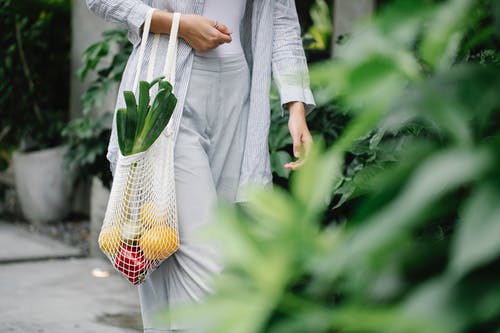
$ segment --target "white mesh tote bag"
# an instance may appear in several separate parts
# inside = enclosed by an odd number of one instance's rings
[[[105,253],[116,269],[120,272],[134,285],[139,284],[167,258],[179,248],[174,170],[174,129],[171,119],[172,113],[177,101],[173,93],[177,47],[177,36],[180,14],[174,13],[163,77],[152,80],[153,71],[160,35],[155,33],[147,71],[147,81],[139,81],[153,10],[146,15],[133,89],[138,97],[128,90],[124,92],[126,109],[117,110],[116,119],[118,138],[120,149],[109,201],[99,238],[100,249]],[[154,99],[150,92],[157,89]]]

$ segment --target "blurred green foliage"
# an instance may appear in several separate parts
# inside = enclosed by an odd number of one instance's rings
[[[303,37],[305,49],[314,50],[329,50],[332,37],[332,32],[333,28],[332,17],[328,4],[325,0],[317,0],[314,4],[310,11],[310,15],[313,23],[313,25],[309,27]]]
[[[89,181],[91,177],[98,177],[101,181],[103,185],[109,189],[111,188],[112,176],[106,156],[108,143],[111,132],[112,113],[107,112],[98,117],[85,116],[71,120],[61,133],[65,139],[68,146],[68,150],[65,156],[64,160],[65,168],[76,171],[77,179],[75,180]]]
[[[168,314],[164,317],[188,318],[199,327],[199,332],[230,333],[272,332],[413,332],[417,333],[492,332],[500,331],[500,68],[498,63],[500,28],[500,3],[495,1],[451,0],[438,2],[403,0],[387,3],[375,18],[355,31],[334,59],[311,67],[311,78],[323,112],[339,114],[341,124],[317,142],[305,165],[291,175],[288,188],[250,190],[250,200],[243,208],[221,205],[218,216],[218,227],[205,230],[203,237],[218,243],[225,260],[225,269],[216,279],[216,292],[203,302]],[[270,144],[276,151],[287,142],[284,135]],[[485,33],[489,38],[472,42]]]
[[[65,84],[69,76],[70,22],[70,4],[68,0],[49,1],[45,0],[33,1],[24,1],[2,0],[0,4],[0,82],[0,116],[2,120],[0,128],[0,169],[7,166],[11,150],[19,148],[26,150],[35,150],[54,146],[62,143],[61,130],[67,116],[69,93],[69,85]]]
[[[102,36],[103,38],[95,43],[88,46],[82,55],[82,66],[78,72],[79,79],[84,81],[90,72],[94,72],[96,76],[82,96],[81,98],[83,109],[83,114],[87,115],[91,110],[102,106],[103,97],[114,87],[120,82],[128,59],[132,51],[132,44],[128,43],[127,35],[127,31],[123,29],[114,29],[103,32]],[[102,66],[103,60],[108,58],[109,56],[111,60],[107,66]]]
[[[65,157],[65,164],[67,168],[76,170],[79,180],[87,181],[92,177],[98,177],[106,188],[111,188],[112,176],[106,156],[108,143],[111,133],[112,111],[99,111],[100,116],[95,116],[92,111],[102,107],[104,98],[120,81],[129,56],[132,50],[132,45],[128,43],[126,30],[120,29],[105,31],[102,35],[102,39],[88,46],[82,56],[82,66],[78,73],[80,80],[84,81],[90,73],[96,74],[81,97],[82,107],[82,117],[71,120],[62,132],[68,146],[68,151]]]

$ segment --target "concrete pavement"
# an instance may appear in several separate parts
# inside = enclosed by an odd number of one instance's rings
[[[12,226],[0,223],[0,240],[2,245],[0,265],[0,332],[37,333],[73,333],[136,333],[141,331],[141,320],[137,289],[116,273],[108,262],[99,258],[78,258],[78,250],[51,239],[36,235],[30,237],[29,233]],[[109,277],[96,277],[104,273],[108,273]],[[46,259],[48,258],[71,258],[69,259]]]
[[[0,242],[1,246],[0,255],[0,263],[27,261],[50,259],[73,257],[81,256],[80,250],[49,238],[27,231],[22,225],[2,222],[0,222]]]

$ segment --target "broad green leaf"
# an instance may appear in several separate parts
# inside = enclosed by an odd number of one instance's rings
[[[233,295],[218,291],[218,297],[205,299],[203,303],[197,303],[190,306],[179,307],[163,313],[158,320],[169,324],[171,318],[177,321],[185,323],[194,329],[195,332],[216,333],[252,333],[261,332],[269,316],[274,305],[271,299],[262,294],[250,289],[239,292],[236,299]],[[236,284],[234,288],[242,286],[241,284]],[[228,284],[229,287],[235,284]]]
[[[124,155],[128,155],[130,151],[132,142],[130,139],[131,136],[127,133],[126,114],[126,109],[119,109],[116,116],[117,130],[117,136],[121,153]]]
[[[376,21],[376,26],[380,28],[382,32],[400,45],[407,47],[410,47],[417,37],[420,30],[420,27],[432,11],[433,7],[428,1],[402,0],[393,1],[388,5],[383,6],[375,19]]]
[[[420,49],[420,53],[423,59],[432,67],[438,69],[442,69],[449,68],[454,57],[451,56],[457,48],[457,42],[460,38],[460,32],[466,28],[467,16],[470,9],[474,1],[470,0],[451,0],[442,4],[434,17],[431,17],[423,38]]]
[[[126,106],[126,114],[125,112],[126,120],[126,130],[125,134],[127,137],[127,141],[132,140],[132,146],[134,145],[135,135],[137,131],[137,106],[134,94],[130,91],[124,91],[123,94],[125,100]]]
[[[272,128],[276,131],[270,133],[269,147],[272,152],[280,150],[293,143],[288,127],[284,123],[283,126]]]
[[[449,91],[445,91],[446,87],[443,83],[436,80],[430,80],[417,87],[412,87],[401,99],[404,104],[403,109],[410,113],[417,114],[424,117],[440,130],[450,135],[451,138],[458,143],[464,145],[470,144],[472,140],[472,135],[468,118],[460,106],[454,95],[450,94]]]
[[[364,332],[404,333],[444,333],[447,331],[440,331],[441,327],[434,325],[431,323],[419,320],[403,313],[396,308],[392,308],[385,306],[379,306],[375,308],[370,308],[367,306],[358,306],[348,305],[337,309],[333,308],[330,320],[330,326],[337,331],[353,333]]]
[[[149,110],[150,96],[150,91],[151,85],[146,81],[140,81],[139,86],[138,111],[137,129],[135,134],[136,138],[140,133],[144,126],[145,120],[147,116]]]
[[[490,151],[484,148],[477,149],[451,149],[438,153],[424,161],[408,182],[401,194],[385,207],[376,212],[358,227],[351,230],[351,235],[341,249],[330,257],[330,265],[318,268],[319,273],[335,276],[348,267],[353,267],[362,260],[369,258],[371,254],[393,242],[417,225],[422,222],[420,218],[427,209],[444,195],[457,188],[473,181],[492,168],[494,159]]]
[[[405,84],[405,80],[396,62],[392,58],[381,56],[375,54],[367,59],[356,64],[356,67],[352,68],[348,76],[349,86],[346,90],[345,100],[353,107],[360,110],[368,110],[373,108],[382,109],[387,109],[393,99],[400,94]]]
[[[283,300],[280,305],[279,312],[287,314],[280,319],[275,318],[270,324],[270,327],[266,327],[266,333],[293,333],[316,332],[328,332],[331,326],[331,319],[333,315],[331,309],[295,294],[288,292],[284,296]]]
[[[172,93],[173,87],[169,81],[165,80],[163,80],[164,77],[162,76],[153,81],[154,83],[151,84],[155,84],[157,80],[159,87],[159,89],[163,89],[167,91],[168,94]]]
[[[161,77],[153,81],[158,84],[160,88],[151,106],[149,106],[149,90],[152,88],[148,82],[142,81],[140,89],[140,104],[139,121],[142,127],[137,127],[134,133],[132,153],[142,152],[148,149],[153,144],[163,131],[167,125],[174,111],[177,100],[175,96],[171,93],[172,87],[168,82],[162,84]],[[124,92],[126,100],[128,112],[138,111],[135,103],[135,97],[133,93],[129,92]]]
[[[401,307],[403,314],[427,324],[432,330],[430,331],[426,330],[425,332],[448,333],[461,332],[465,322],[465,319],[459,311],[450,306],[454,292],[454,286],[452,281],[445,277],[441,277],[426,283],[420,287],[415,289],[404,302]]]
[[[177,101],[176,97],[172,94],[170,94],[162,102],[158,110],[152,110],[148,113],[148,117],[146,119],[144,128],[141,134],[137,139],[137,143],[140,150],[142,151],[146,150],[154,143],[164,130],[170,120],[176,105]],[[154,116],[149,117],[150,113]]]
[[[486,183],[477,189],[472,195],[467,202],[462,213],[452,248],[452,258],[450,264],[450,269],[453,273],[461,275],[498,257],[500,253],[500,192],[498,184],[490,183]]]
[[[297,208],[295,203],[289,195],[288,193],[278,187],[271,189],[256,189],[248,192],[248,203],[249,213],[254,216],[255,220],[262,222],[256,222],[262,225],[263,228],[270,228],[272,232],[280,231],[278,229],[289,228],[297,219]],[[272,230],[275,228],[278,230]]]
[[[271,162],[271,166],[273,171],[279,176],[287,179],[290,174],[290,170],[284,168],[284,164],[291,162],[292,160],[290,156],[286,151],[281,150],[270,154]]]
[[[310,153],[305,162],[293,176],[291,184],[293,194],[304,207],[306,210],[306,214],[315,214],[320,210],[325,208],[330,200],[334,188],[336,184],[340,184],[341,180],[342,155],[332,150],[327,152],[321,156],[321,147],[320,143],[316,143]]]
[[[448,274],[433,279],[414,289],[400,305],[403,315],[431,324],[442,332],[470,332],[472,326],[478,327],[477,323],[495,323],[498,319],[498,314],[500,310],[500,287],[495,276],[485,274],[460,281]]]

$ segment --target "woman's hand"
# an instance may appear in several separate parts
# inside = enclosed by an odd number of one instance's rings
[[[224,43],[229,43],[233,40],[230,35],[232,32],[228,27],[221,23],[217,23],[217,28],[213,26],[215,21],[199,15],[187,14],[182,14],[179,27],[179,35],[192,47],[197,51],[206,51],[214,48]]]
[[[293,140],[293,151],[294,157],[299,158],[299,160],[285,164],[284,167],[287,169],[294,170],[301,166],[308,154],[313,142],[311,135],[308,128],[305,116],[305,108],[303,102],[291,102],[287,104],[289,112],[289,116],[288,127]]]

